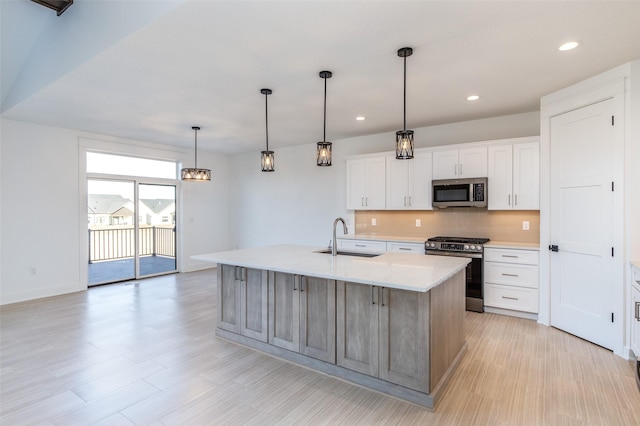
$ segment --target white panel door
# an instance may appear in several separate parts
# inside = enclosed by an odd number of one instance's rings
[[[612,350],[614,342],[613,306],[614,276],[614,259],[612,255],[614,240],[614,211],[612,184],[614,173],[614,133],[612,123],[614,108],[613,100],[608,100],[560,115],[551,119],[550,190],[551,194],[550,219],[550,243],[558,246],[558,251],[550,254],[551,325]]]

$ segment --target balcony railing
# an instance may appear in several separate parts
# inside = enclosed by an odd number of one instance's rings
[[[89,255],[89,263],[100,261],[135,257],[135,229],[132,227],[123,227],[121,228],[93,229],[88,229]],[[167,227],[157,226],[139,227],[139,256],[157,255],[169,257],[175,257],[175,226]]]

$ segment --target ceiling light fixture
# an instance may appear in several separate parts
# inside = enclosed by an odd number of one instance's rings
[[[477,95],[471,95],[466,98],[469,101],[474,101],[479,99],[480,97]]]
[[[261,171],[266,172],[274,172],[274,152],[269,150],[268,141],[268,104],[267,100],[269,95],[273,93],[271,89],[264,88],[259,91],[265,96],[265,106],[266,140],[266,150],[261,151]]]
[[[211,170],[207,169],[197,168],[197,131],[200,130],[200,127],[194,126],[192,128],[195,133],[195,168],[185,168],[181,169],[181,180],[186,181],[211,181]]]
[[[358,121],[363,121],[367,118],[363,116],[357,116],[355,119]]]
[[[570,41],[563,44],[557,48],[561,51],[566,51],[574,49],[579,45],[579,42],[574,41]]]
[[[403,116],[404,120],[403,131],[396,131],[396,159],[412,159],[414,156],[414,131],[406,129],[406,58],[412,55],[413,51],[411,47],[405,47],[398,50],[397,54],[404,59],[404,98],[403,96],[404,104],[404,111]]]
[[[332,73],[329,71],[321,71],[319,74],[320,77],[324,79],[324,98],[323,141],[317,143],[317,166],[325,167],[332,165],[332,143],[326,141],[326,106],[327,84],[327,79],[332,77]]]

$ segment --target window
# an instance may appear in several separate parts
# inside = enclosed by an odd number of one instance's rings
[[[87,152],[87,173],[112,174],[130,176],[137,176],[154,178],[177,179],[177,172],[178,168],[176,162],[139,158],[91,152]]]

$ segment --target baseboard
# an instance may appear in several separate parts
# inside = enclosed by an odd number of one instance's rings
[[[538,314],[518,311],[506,309],[489,307],[484,306],[485,312],[516,317],[533,320],[538,321]]]
[[[71,284],[51,287],[41,288],[22,292],[6,293],[0,294],[0,305],[6,305],[30,301],[38,299],[63,295],[82,291],[86,291],[87,288],[82,286],[78,283]]]

